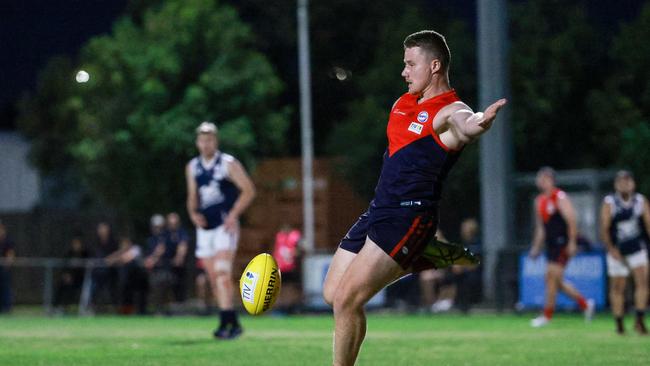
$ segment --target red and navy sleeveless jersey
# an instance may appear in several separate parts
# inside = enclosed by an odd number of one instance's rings
[[[537,214],[539,215],[543,222],[545,230],[545,241],[548,246],[565,246],[568,242],[568,226],[565,220],[560,213],[558,203],[559,199],[563,199],[566,197],[566,193],[557,188],[548,196],[541,193],[537,198]]]
[[[375,192],[373,207],[394,207],[402,205],[406,202],[419,202],[418,205],[432,205],[439,201],[443,182],[452,167],[459,157],[459,151],[453,151],[443,144],[433,128],[433,120],[438,112],[444,107],[452,103],[460,100],[454,91],[452,90],[418,104],[418,96],[406,93],[399,98],[391,110],[387,127],[388,147],[385,153],[380,177]]]

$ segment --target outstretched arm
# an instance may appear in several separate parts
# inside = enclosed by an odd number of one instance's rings
[[[506,103],[506,99],[500,99],[491,105],[483,112],[478,112],[474,113],[469,107],[462,108],[454,112],[449,116],[448,120],[460,141],[464,143],[469,143],[473,141],[490,128],[498,112]]]

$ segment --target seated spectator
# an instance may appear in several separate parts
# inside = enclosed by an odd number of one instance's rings
[[[172,212],[167,215],[166,250],[166,254],[171,258],[171,270],[174,277],[173,282],[173,293],[175,302],[180,303],[184,302],[186,297],[186,256],[188,251],[189,241],[189,237],[186,231],[182,226],[180,218],[177,212]]]
[[[452,271],[457,288],[457,295],[456,302],[459,309],[464,313],[469,311],[471,305],[478,303],[482,300],[482,268],[480,264],[476,266],[452,266]],[[480,240],[479,224],[477,220],[473,218],[469,218],[462,221],[460,231],[461,241],[463,245],[477,255],[481,255],[482,251]]]
[[[107,303],[112,306],[118,305],[118,291],[117,287],[118,283],[117,272],[115,268],[102,266],[94,269],[92,273],[92,302],[95,307],[103,303]],[[118,246],[113,236],[111,226],[106,222],[101,222],[97,225],[96,234],[96,240],[94,248],[94,258],[103,260],[118,250]],[[103,294],[106,298],[102,299]]]
[[[145,254],[144,265],[149,274],[149,280],[151,288],[151,295],[155,314],[162,315],[160,314],[171,315],[170,301],[173,295],[174,276],[171,270],[171,262],[170,253],[167,249],[167,238],[164,230],[165,226],[165,219],[161,214],[156,214],[151,217],[150,224],[151,235],[147,240],[147,244]]]
[[[129,233],[125,231],[119,235],[119,250],[106,257],[106,264],[117,269],[120,298],[120,302],[119,313],[127,315],[134,313],[136,304],[138,314],[146,314],[148,284],[146,274],[142,267],[142,252],[140,246],[134,244]]]
[[[65,268],[62,272],[54,297],[54,305],[58,312],[64,312],[66,306],[79,303],[79,298],[84,279],[84,267],[79,265],[82,263],[74,263],[74,260],[83,260],[88,258],[89,254],[84,245],[80,234],[76,234],[72,239],[69,247],[64,256],[70,266]]]
[[[447,269],[429,269],[418,273],[419,279],[421,300],[421,304],[425,310],[435,312],[446,311],[450,309],[455,295],[455,289],[450,282]],[[435,234],[439,240],[446,241],[443,233],[439,229]]]
[[[302,304],[301,277],[301,259],[302,253],[300,245],[301,239],[301,232],[285,224],[276,235],[273,250],[273,256],[276,260],[282,275],[282,290],[283,294],[277,299],[276,308],[279,311],[288,313],[288,314],[297,312]]]
[[[9,268],[15,255],[15,246],[12,240],[9,237],[5,225],[0,220],[0,313],[2,313],[11,311],[12,303],[11,278]]]

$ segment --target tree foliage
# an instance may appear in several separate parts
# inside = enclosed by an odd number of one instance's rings
[[[605,154],[611,154],[617,167],[624,167],[632,169],[636,175],[640,191],[650,195],[650,155],[646,153],[650,144],[650,65],[650,45],[646,41],[650,35],[650,3],[645,5],[637,19],[621,28],[621,32],[614,39],[610,48],[611,70],[603,90],[595,91],[591,94],[590,105],[594,118],[602,126],[605,145],[601,147]]]
[[[126,16],[116,22],[110,35],[95,37],[82,49],[77,66],[90,74],[90,81],[74,85],[72,68],[69,62],[54,59],[45,70],[35,96],[23,104],[20,126],[34,142],[33,157],[39,166],[48,170],[58,169],[71,162],[92,191],[107,204],[116,208],[123,214],[144,217],[154,211],[182,208],[184,192],[183,166],[194,153],[194,129],[202,120],[213,120],[219,125],[221,147],[250,165],[258,158],[283,153],[289,110],[277,107],[276,98],[284,86],[265,56],[255,49],[254,36],[249,27],[241,22],[234,8],[209,0],[176,0],[145,10],[139,23]]]

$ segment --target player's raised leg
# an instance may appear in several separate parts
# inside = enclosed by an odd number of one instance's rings
[[[355,257],[358,254],[339,247],[333,257],[327,272],[323,287],[323,297],[326,303],[333,306],[335,292],[344,274]]]
[[[334,348],[334,366],[354,365],[356,359],[366,332],[366,322],[364,306],[374,295],[398,276],[403,273],[403,269],[377,245],[372,240],[368,239],[359,253],[354,258],[343,275],[344,280],[340,281],[335,292],[333,304],[335,323]]]

